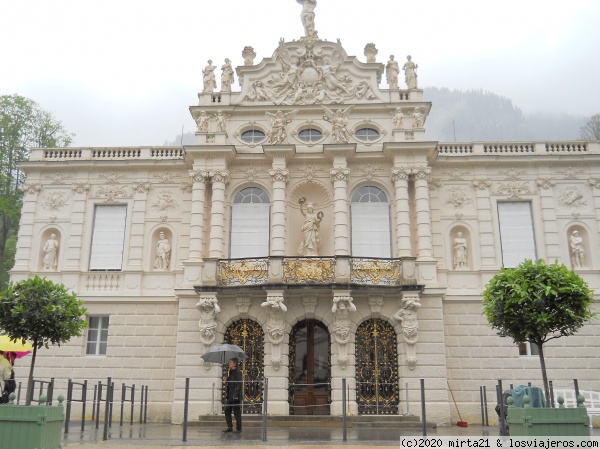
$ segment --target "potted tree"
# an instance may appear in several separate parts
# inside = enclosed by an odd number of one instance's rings
[[[497,330],[499,336],[512,338],[515,343],[529,342],[537,347],[540,361],[546,404],[550,404],[549,387],[543,347],[544,343],[557,338],[573,335],[587,322],[595,316],[591,309],[591,305],[594,301],[593,294],[583,279],[563,264],[547,264],[542,260],[535,261],[526,260],[515,268],[504,268],[490,280],[483,293],[483,312],[492,328]],[[561,409],[536,409],[530,408],[530,415],[542,414],[549,418]],[[509,408],[509,425],[511,418],[511,408]]]
[[[45,405],[45,397],[40,398],[39,406],[31,407],[33,379],[37,350],[50,345],[59,345],[68,341],[75,336],[80,336],[87,323],[83,316],[87,311],[83,306],[83,302],[73,293],[68,292],[65,286],[36,276],[16,283],[9,284],[8,288],[0,294],[0,330],[14,340],[29,340],[34,345],[28,381],[28,391],[26,405],[22,406],[11,404],[0,406],[0,434],[5,445],[21,449],[34,448],[56,449],[60,447],[62,423],[64,418],[61,405],[52,407]]]

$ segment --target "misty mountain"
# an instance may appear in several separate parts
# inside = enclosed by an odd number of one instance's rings
[[[446,88],[424,87],[424,100],[432,102],[432,108],[426,122],[426,140],[449,142],[484,141],[527,141],[578,140],[581,127],[589,120],[588,116],[557,113],[547,113],[525,114],[509,99],[490,92],[479,90],[460,91]],[[180,133],[171,141],[165,141],[163,145],[168,146],[190,145],[194,143],[194,132],[183,134],[183,141]]]
[[[536,114],[525,114],[509,99],[490,92],[479,90],[460,91],[443,88],[430,87],[424,89],[424,100],[432,102],[432,108],[426,122],[426,139],[446,142],[459,141],[469,141],[570,140],[579,140],[580,129],[587,121],[589,117],[558,113]]]

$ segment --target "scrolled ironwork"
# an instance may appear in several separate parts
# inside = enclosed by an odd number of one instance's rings
[[[353,258],[350,260],[351,268],[351,282],[356,284],[377,285],[401,285],[403,281],[402,259],[385,259],[363,258]]]
[[[257,285],[266,284],[268,281],[269,258],[254,258],[251,259],[219,260],[217,267],[217,281],[218,285],[223,286],[250,285]]]
[[[359,326],[356,332],[356,389],[358,409],[358,414],[398,414],[399,396],[398,371],[397,338],[396,332],[390,324],[380,319],[368,319]]]
[[[335,258],[323,258],[311,257],[309,258],[287,258],[283,260],[283,277],[285,282],[289,284],[327,284],[335,282]]]
[[[225,342],[236,345],[243,349],[248,358],[240,363],[243,385],[244,396],[243,401],[243,414],[258,414],[262,413],[263,391],[264,365],[264,332],[260,324],[255,321],[248,319],[241,319],[231,324],[227,329],[225,335]],[[227,376],[227,367],[223,367],[223,376]],[[225,398],[225,388],[223,388],[222,393],[223,403]]]

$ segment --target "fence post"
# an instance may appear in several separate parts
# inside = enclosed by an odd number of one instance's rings
[[[554,394],[553,385],[553,381],[549,381],[550,402],[550,406],[551,408],[555,408]]]
[[[139,422],[141,425],[143,421],[143,416],[144,398],[144,393],[145,389],[143,384],[141,387],[140,405],[140,409]]]
[[[124,413],[124,403],[126,395],[126,387],[124,383],[122,383],[121,396],[120,418],[120,427],[124,426],[123,425]]]
[[[56,378],[52,377],[47,389],[47,404],[52,406],[54,387],[55,379]]]
[[[579,390],[578,379],[573,379],[574,383],[574,384],[575,395],[576,399],[579,394]]]
[[[149,386],[147,384],[145,388],[146,392],[145,394],[144,409],[144,424],[148,423],[147,422],[147,416],[148,398],[148,390]]]
[[[135,392],[135,384],[132,384],[131,391],[131,401],[130,420],[130,425],[133,425],[134,408]]]
[[[484,402],[485,420],[485,425],[488,426],[489,426],[488,413],[487,394],[486,390],[486,386],[484,384],[483,389]]]
[[[22,386],[22,382],[19,382],[18,386],[17,397],[17,405],[21,404],[20,403],[20,399]]]
[[[85,415],[86,410],[87,394],[87,390],[88,384],[87,380],[84,380],[82,392],[82,400],[83,404],[82,408],[81,429],[82,433],[85,429],[85,419],[86,413]]]
[[[99,421],[100,407],[102,400],[102,394],[103,390],[102,383],[99,381],[97,385],[98,394],[97,398],[96,409],[96,429],[99,429]]]
[[[65,414],[65,429],[64,433],[68,435],[69,428],[69,424],[71,412],[71,408],[72,394],[73,386],[72,379],[68,379],[67,400],[67,402]]]
[[[109,426],[110,427],[112,428],[113,411],[114,399],[114,382],[111,382],[110,389],[110,403]]]
[[[422,434],[423,436],[427,436],[426,423],[426,413],[425,396],[425,392],[424,379],[420,379],[421,393],[421,397],[422,419]]]
[[[503,394],[502,383],[501,379],[498,379],[497,389],[498,403],[500,406],[500,414],[499,418],[500,432],[500,436],[506,436],[506,426],[504,410]]]
[[[342,378],[342,408],[343,430],[343,442],[347,441],[347,420],[346,399],[346,378]]]
[[[103,431],[103,441],[106,441],[108,438],[108,429],[110,409],[111,389],[111,385],[112,381],[111,377],[107,377],[107,388],[105,404],[105,411]]]
[[[268,408],[268,378],[264,378],[263,381],[264,384],[263,389],[263,420],[262,439],[263,443],[267,441],[267,430]]]
[[[484,412],[483,393],[483,388],[484,387],[480,386],[480,398],[481,416],[481,425],[484,426]]]
[[[188,377],[185,382],[184,408],[183,425],[183,436],[182,440],[183,442],[187,442],[187,430],[188,410],[189,392],[190,378]]]

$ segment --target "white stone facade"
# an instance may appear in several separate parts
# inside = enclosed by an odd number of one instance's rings
[[[86,355],[86,336],[40,353],[36,377],[99,381],[111,376],[119,382],[149,385],[149,420],[182,420],[185,378],[191,378],[190,417],[211,412],[213,382],[220,398],[221,369],[199,359],[212,343],[222,343],[229,325],[241,319],[253,319],[264,329],[264,376],[269,378],[269,413],[290,414],[289,392],[290,336],[296,323],[315,318],[327,328],[330,339],[330,414],[341,414],[341,380],[347,377],[350,388],[350,413],[358,413],[356,398],[356,331],[364,321],[375,317],[393,326],[396,336],[398,384],[401,390],[398,414],[407,410],[403,387],[408,382],[411,413],[419,410],[419,378],[427,381],[428,419],[444,425],[457,418],[450,388],[464,419],[475,422],[479,419],[479,386],[487,385],[489,403],[495,402],[493,388],[497,378],[509,383],[542,382],[537,357],[520,356],[512,342],[495,336],[481,315],[481,291],[503,264],[497,203],[508,200],[530,204],[536,257],[571,264],[570,236],[577,230],[583,240],[583,260],[577,270],[595,290],[600,286],[600,183],[600,142],[444,143],[426,141],[424,124],[432,104],[424,102],[411,65],[410,88],[380,88],[385,63],[375,62],[372,48],[367,63],[348,56],[340,44],[317,39],[314,28],[299,40],[280,43],[273,56],[255,64],[251,46],[244,50],[245,63],[236,70],[242,91],[232,91],[228,75],[223,91],[204,87],[191,113],[198,124],[195,145],[184,147],[35,149],[24,167],[27,178],[13,281],[39,274],[66,285],[84,299],[90,315],[110,316],[106,355]],[[389,252],[396,271],[392,285],[382,281],[386,270],[369,260],[370,279],[353,253],[352,194],[365,185],[383,190],[389,204]],[[234,195],[249,187],[259,188],[268,195],[268,254],[254,254],[263,261],[263,272],[231,260]],[[584,389],[599,390],[597,349],[600,345],[600,326],[592,322],[576,335],[549,343],[546,355],[550,378],[561,388],[578,378]],[[125,205],[126,214],[121,269],[90,270],[95,212],[101,205]],[[318,226],[318,255],[327,260],[316,268],[309,259],[295,259],[306,235],[300,231],[307,219],[301,197],[314,205],[314,213],[323,213]],[[57,239],[56,268],[44,262],[44,246],[53,233]],[[280,296],[286,309],[279,317],[262,303]],[[308,141],[301,136],[304,130],[319,130],[322,136]],[[264,133],[257,143],[244,139],[247,131]],[[365,128],[376,132],[367,139],[359,137]],[[333,304],[353,304],[341,312]]]

